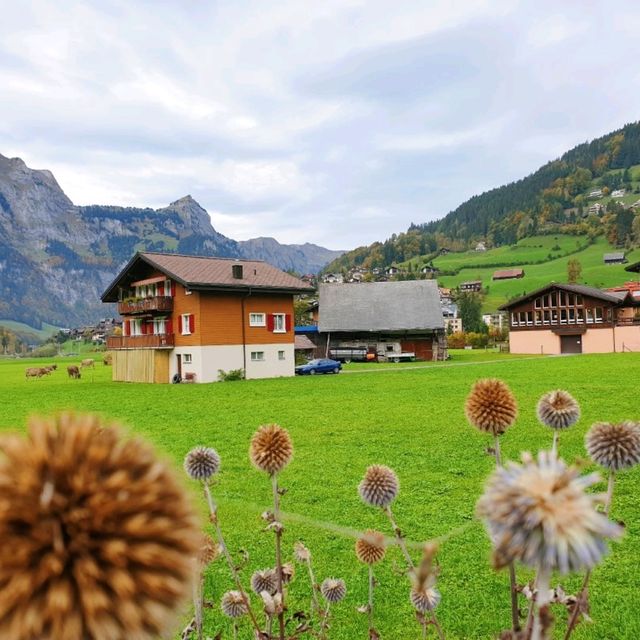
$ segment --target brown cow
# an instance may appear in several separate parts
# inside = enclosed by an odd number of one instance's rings
[[[26,369],[25,375],[25,379],[32,378],[40,379],[45,373],[45,369],[38,367],[31,367]]]
[[[89,367],[94,368],[94,363],[95,365],[94,359],[90,358],[82,360],[81,364],[81,368]]]
[[[78,366],[74,365],[68,365],[67,370],[69,378],[79,379],[81,378],[81,374]]]

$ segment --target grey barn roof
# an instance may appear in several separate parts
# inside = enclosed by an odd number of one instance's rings
[[[372,332],[417,331],[443,329],[444,325],[437,282],[433,280],[418,280],[414,281],[384,282],[349,284],[328,284],[319,286],[319,332]]]

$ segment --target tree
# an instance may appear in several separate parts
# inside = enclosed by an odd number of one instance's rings
[[[481,332],[484,328],[484,324],[481,313],[481,301],[480,297],[477,293],[465,292],[460,295],[457,300],[459,309],[459,313],[465,332]]]
[[[582,266],[580,261],[576,258],[572,258],[568,260],[567,267],[567,274],[568,282],[572,284],[577,283],[581,276],[582,272]]]
[[[0,344],[2,345],[3,352],[6,356],[7,350],[7,348],[9,344],[9,338],[7,334],[3,332],[2,333],[0,340]]]

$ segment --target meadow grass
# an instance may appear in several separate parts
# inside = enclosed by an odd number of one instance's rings
[[[187,451],[199,443],[215,447],[222,457],[222,471],[214,493],[219,502],[222,527],[232,551],[247,550],[250,558],[242,573],[246,583],[253,570],[274,565],[272,534],[262,533],[261,513],[271,505],[270,482],[248,462],[249,438],[260,424],[277,422],[289,429],[295,445],[294,460],[281,476],[281,482],[288,490],[282,501],[283,510],[304,518],[288,520],[284,538],[285,554],[290,557],[293,543],[300,538],[311,549],[317,578],[344,577],[349,588],[346,600],[334,608],[330,639],[352,640],[367,637],[366,617],[355,611],[367,598],[366,568],[358,564],[353,553],[354,540],[322,523],[352,528],[389,530],[381,513],[361,503],[356,488],[368,464],[383,463],[397,470],[402,487],[393,511],[408,538],[418,541],[454,533],[441,545],[439,588],[443,597],[438,613],[448,638],[493,638],[510,623],[507,574],[491,570],[489,541],[481,524],[474,519],[475,503],[495,462],[484,450],[491,442],[467,424],[462,406],[474,380],[484,377],[500,377],[510,384],[520,404],[520,419],[502,439],[503,456],[514,460],[523,452],[551,446],[551,432],[536,422],[535,405],[542,392],[559,387],[569,390],[582,404],[583,416],[579,424],[560,437],[560,453],[569,460],[584,456],[583,435],[595,420],[639,419],[637,382],[640,378],[640,353],[524,358],[482,352],[462,353],[430,369],[400,365],[373,373],[351,364],[348,374],[200,385],[152,385],[112,383],[110,367],[98,364],[78,381],[67,379],[62,358],[59,370],[44,379],[24,381],[24,369],[30,361],[0,361],[0,391],[3,397],[0,430],[23,429],[28,416],[66,409],[96,412],[128,426],[131,432],[148,438],[179,467]],[[637,613],[637,567],[640,560],[640,469],[618,475],[612,516],[626,523],[627,536],[595,571],[591,585],[593,625],[581,625],[575,634],[576,639],[640,638],[640,618]],[[407,580],[398,572],[403,563],[399,551],[392,548],[379,570],[375,609],[376,625],[383,639],[419,638],[421,633],[409,605]],[[216,604],[206,611],[206,636],[231,633],[218,608],[222,592],[234,587],[222,561],[218,559],[206,573],[206,594]],[[291,611],[307,607],[309,593],[303,566],[299,568],[290,592]],[[579,575],[559,580],[570,593],[578,591]],[[567,614],[556,608],[560,623],[555,637],[560,637]],[[531,577],[531,572],[518,571],[521,582]],[[251,638],[249,627],[244,625],[240,637]],[[203,504],[195,485],[194,496]]]

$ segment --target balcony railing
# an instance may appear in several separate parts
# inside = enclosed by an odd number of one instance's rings
[[[107,350],[134,349],[169,349],[174,347],[174,334],[160,334],[156,335],[150,334],[151,335],[129,336],[111,336],[107,338]]]
[[[156,296],[135,300],[131,300],[118,302],[118,312],[122,315],[128,315],[153,311],[162,312],[171,312],[173,308],[173,298],[165,296]]]

